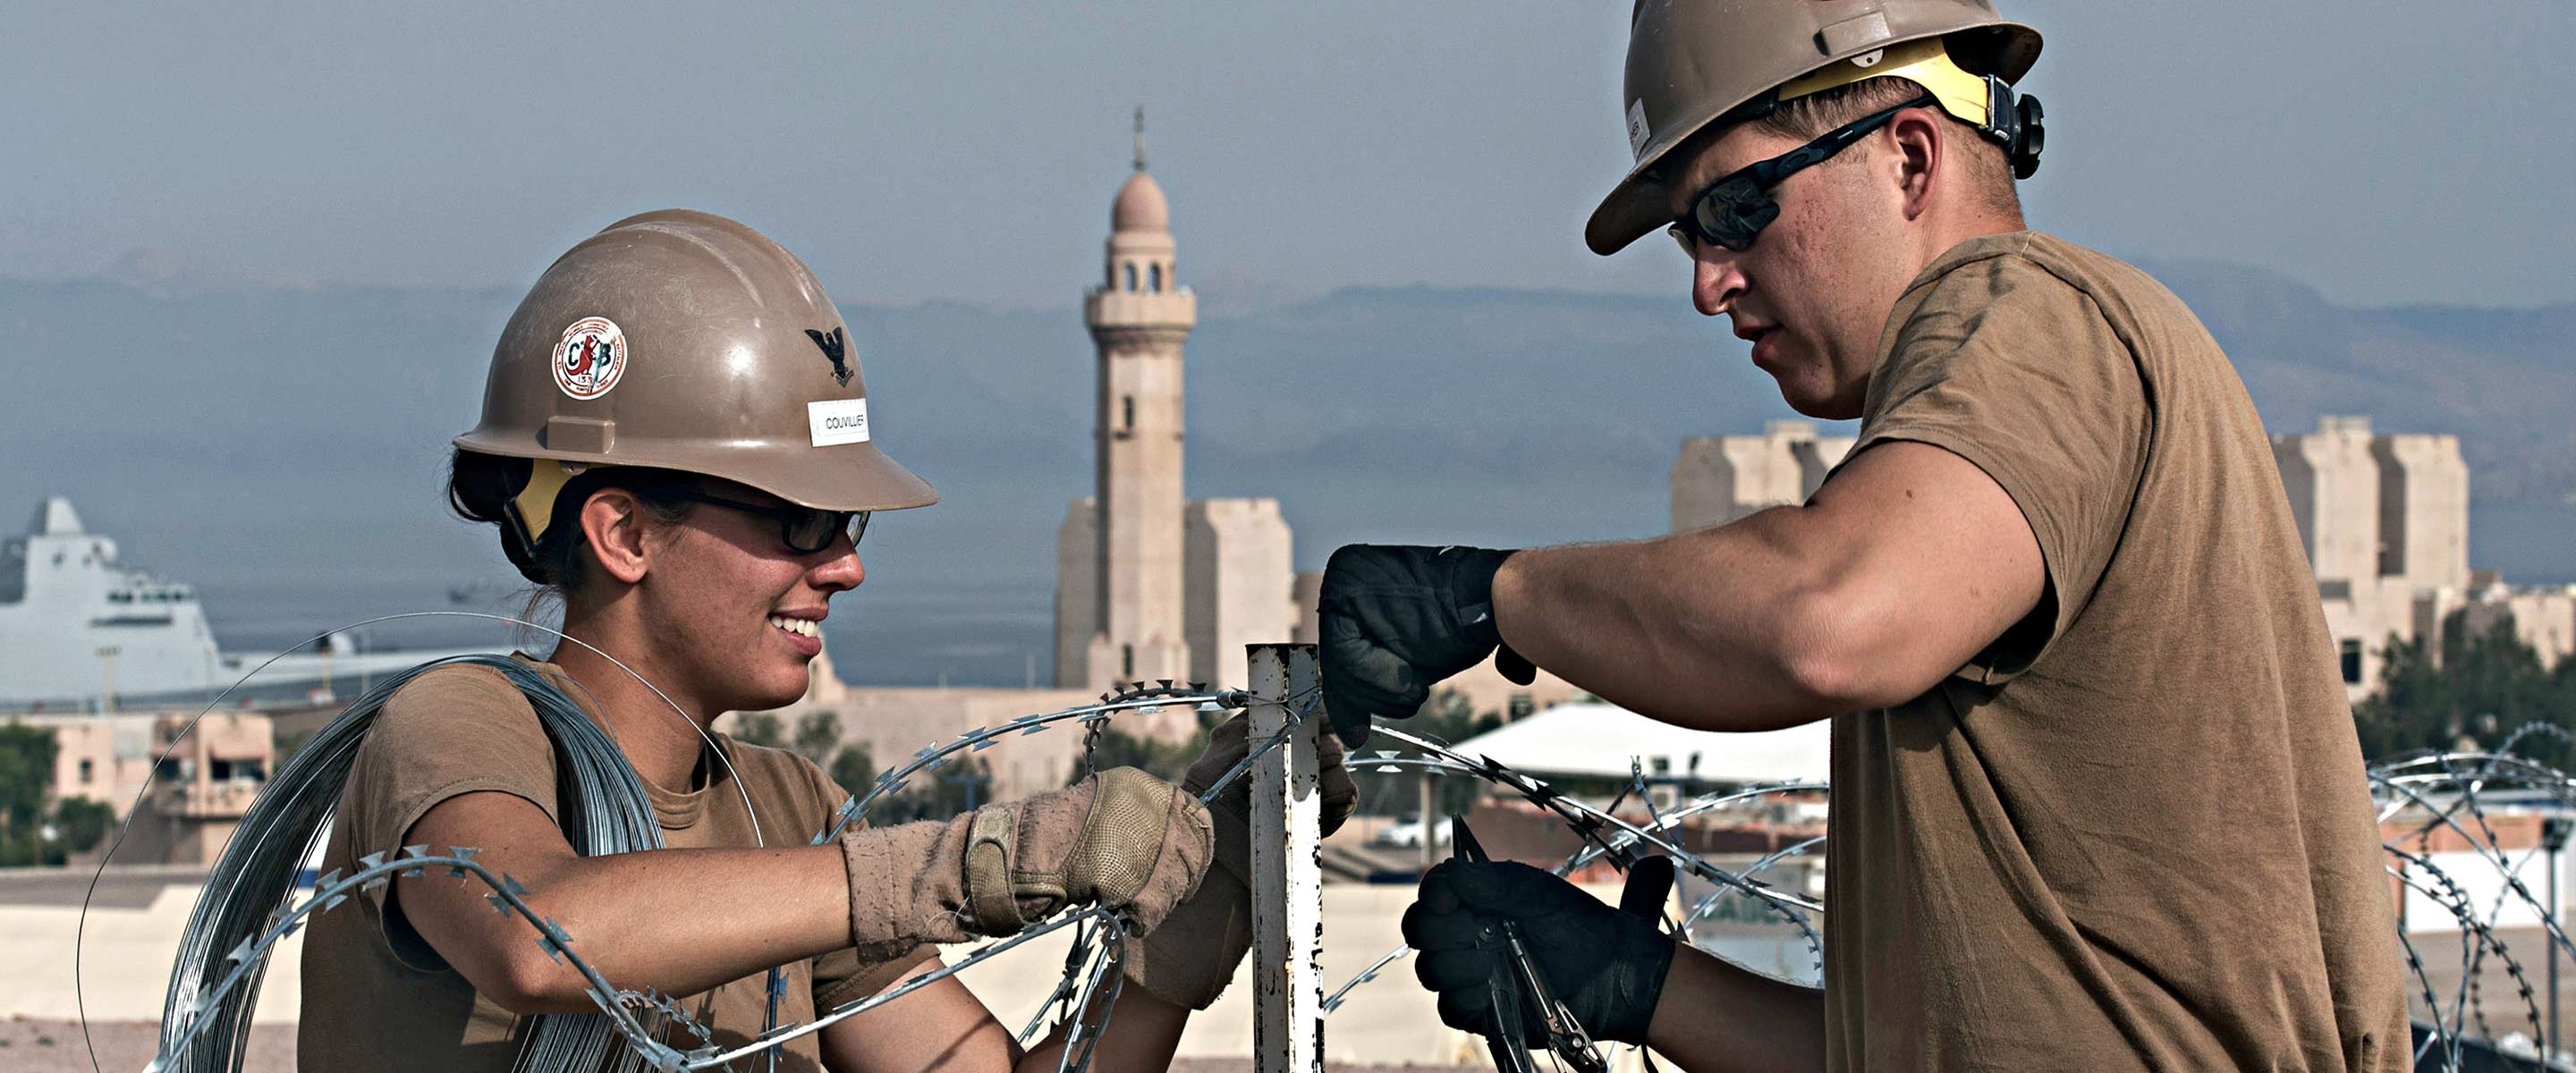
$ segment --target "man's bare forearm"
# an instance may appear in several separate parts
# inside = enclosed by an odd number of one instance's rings
[[[1823,992],[1747,971],[1684,944],[1676,951],[1648,1032],[1651,1048],[1690,1073],[1724,1073],[1823,1069],[1826,1061]]]
[[[1838,714],[1819,690],[1804,656],[1821,650],[1826,617],[1816,613],[1827,596],[1793,545],[1797,508],[1776,508],[1727,526],[1641,541],[1534,549],[1513,555],[1494,578],[1495,617],[1507,644],[1533,661],[1598,696],[1660,720],[1704,729],[1738,731],[1776,729]]]
[[[1510,557],[1493,579],[1494,617],[1504,639],[1524,656],[1605,698],[1663,721],[1711,730],[1765,730],[1898,703],[1932,688],[2040,606],[2049,581],[2036,539],[2014,500],[1980,468],[1941,448],[1909,441],[1872,446],[1844,464],[1804,505],[1773,508],[1721,527],[1637,542],[1531,550]]]

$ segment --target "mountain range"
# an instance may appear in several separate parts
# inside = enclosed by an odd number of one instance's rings
[[[77,280],[0,279],[0,507],[65,493],[135,561],[198,584],[226,638],[275,645],[363,615],[492,600],[516,584],[488,534],[446,517],[440,497],[447,438],[473,423],[490,346],[518,290],[221,283],[152,262],[154,272]],[[1683,437],[1751,432],[1790,414],[1723,325],[1697,316],[1683,296],[1407,286],[1342,288],[1307,300],[1205,318],[1187,345],[1190,494],[1282,498],[1305,567],[1352,539],[1517,545],[1656,533],[1666,526],[1666,472]],[[1059,309],[1006,310],[947,303],[891,307],[843,301],[880,445],[942,488],[940,506],[879,519],[869,535],[868,617],[836,628],[832,643],[873,653],[854,680],[1043,680],[1054,531],[1070,498],[1090,492],[1093,354],[1072,293]],[[2522,519],[2473,540],[2473,555],[2576,575],[2564,532],[2576,498],[2576,303],[2517,309],[2340,306],[2288,276],[2218,263],[2145,264],[2194,307],[2235,360],[2269,427],[2304,431],[2322,414],[2369,414],[2379,430],[2458,434],[2481,512]]]

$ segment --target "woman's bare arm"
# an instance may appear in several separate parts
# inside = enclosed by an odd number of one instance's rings
[[[507,793],[477,791],[432,806],[404,837],[405,844],[477,847],[479,862],[522,883],[529,906],[561,927],[575,952],[617,986],[691,995],[781,964],[848,947],[851,941],[849,886],[841,850],[834,845],[731,849],[673,849],[585,858],[575,853],[551,818],[530,801]],[[494,912],[482,883],[445,878],[433,871],[430,877],[398,879],[388,890],[387,911],[400,911],[414,929],[479,991],[515,1014],[582,1012],[596,1009],[585,993],[588,983],[570,964],[550,957],[524,919]]]

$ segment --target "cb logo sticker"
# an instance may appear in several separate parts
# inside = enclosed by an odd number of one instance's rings
[[[627,347],[620,328],[607,318],[589,317],[576,322],[564,331],[553,351],[552,370],[555,383],[568,396],[575,399],[595,399],[609,392],[621,378],[628,361]]]

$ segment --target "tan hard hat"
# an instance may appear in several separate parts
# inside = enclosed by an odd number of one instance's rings
[[[2040,53],[2041,38],[2033,28],[2000,18],[1990,0],[1637,0],[1633,12],[1622,105],[1635,164],[1588,219],[1584,239],[1594,252],[1607,255],[1672,221],[1671,192],[1656,167],[1677,147],[1723,116],[1806,74],[1904,42],[1939,37],[1961,67],[2011,83],[2026,74]]]
[[[873,413],[843,318],[808,267],[768,237],[732,219],[688,210],[663,210],[622,219],[573,247],[547,269],[511,317],[494,351],[479,426],[452,441],[458,448],[503,457],[555,460],[564,466],[539,465],[528,489],[549,501],[529,511],[532,528],[541,527],[565,475],[592,466],[638,466],[683,471],[739,482],[799,505],[826,510],[887,510],[929,505],[939,497],[929,484],[881,452],[872,437]]]

